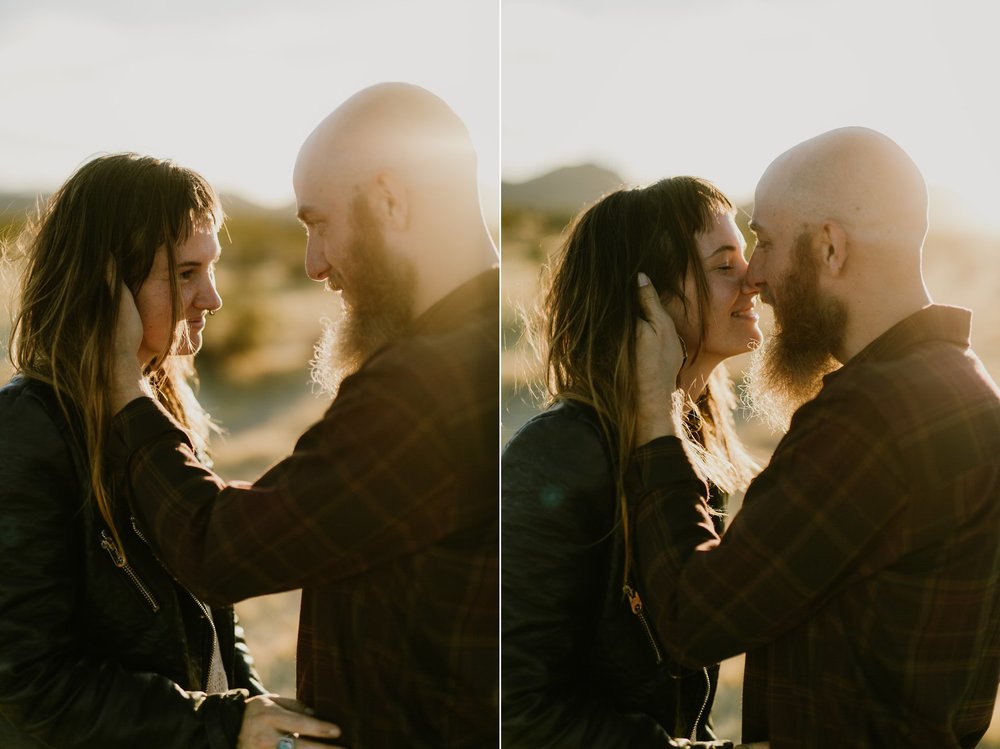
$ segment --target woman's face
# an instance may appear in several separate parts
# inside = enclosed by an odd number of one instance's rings
[[[210,231],[196,231],[185,244],[177,249],[175,268],[181,300],[180,319],[175,329],[172,325],[171,295],[168,260],[165,246],[158,250],[149,274],[135,296],[136,305],[143,324],[143,336],[138,355],[140,364],[144,366],[172,343],[172,354],[181,355],[195,354],[200,350],[207,312],[220,308],[222,303],[215,284],[215,266],[220,254],[220,247],[215,233]]]
[[[758,316],[754,308],[756,291],[743,285],[748,265],[744,255],[746,243],[731,214],[716,216],[715,224],[706,232],[695,237],[707,283],[709,293],[705,340],[701,342],[698,359],[712,367],[726,358],[748,352],[752,343],[760,343],[763,337],[758,325]],[[666,306],[688,350],[693,352],[700,336],[700,318],[694,274],[689,271],[684,286],[685,297],[688,303],[687,316],[679,299],[672,299]]]

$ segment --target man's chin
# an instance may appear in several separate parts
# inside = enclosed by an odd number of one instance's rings
[[[819,393],[825,376],[840,365],[826,351],[826,347],[801,348],[783,338],[780,332],[771,336],[753,352],[744,383],[745,401],[751,412],[767,421],[772,428],[786,431],[795,412]]]

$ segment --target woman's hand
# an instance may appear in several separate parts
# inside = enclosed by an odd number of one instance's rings
[[[112,415],[117,414],[123,407],[136,398],[151,394],[148,384],[143,375],[137,356],[142,341],[143,325],[131,292],[123,283],[121,290],[114,344],[114,361],[112,367],[111,401]]]
[[[674,411],[673,394],[677,387],[677,376],[686,359],[686,352],[672,320],[663,307],[656,291],[645,274],[640,272],[638,280],[640,305],[645,318],[637,323],[636,349],[637,408],[636,445],[642,445],[658,437],[676,435],[677,430]]]
[[[276,749],[281,738],[290,737],[295,749],[331,749],[330,739],[338,738],[342,732],[338,726],[304,714],[305,706],[294,700],[281,698],[276,695],[260,695],[247,700],[241,729],[236,749]],[[323,739],[323,742],[313,741],[310,737]]]

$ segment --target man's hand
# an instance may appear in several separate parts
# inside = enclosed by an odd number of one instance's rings
[[[638,278],[640,304],[645,318],[637,323],[636,351],[637,406],[636,445],[642,445],[658,437],[677,435],[677,429],[672,395],[677,388],[677,376],[686,359],[684,348],[672,320],[663,307],[656,291],[645,274],[640,273]]]
[[[116,326],[112,368],[111,399],[112,416],[116,414],[131,401],[142,396],[151,396],[148,383],[142,374],[137,355],[143,337],[143,325],[131,291],[122,285]]]

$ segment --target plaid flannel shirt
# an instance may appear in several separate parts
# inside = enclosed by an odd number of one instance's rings
[[[635,529],[645,601],[665,645],[682,663],[711,663],[747,650],[743,709],[744,741],[770,740],[771,749],[894,747],[970,747],[976,745],[990,723],[1000,675],[1000,392],[969,347],[971,312],[933,305],[896,324],[825,381],[819,396],[799,409],[768,466],[750,486],[741,509],[720,541],[705,507],[705,487],[692,470],[676,438],[657,439],[636,450],[628,488],[637,508]]]
[[[339,723],[352,747],[479,747],[497,744],[498,717],[498,272],[495,268],[455,290],[416,320],[408,334],[375,354],[355,375],[345,379],[327,414],[300,438],[293,453],[253,484],[227,484],[197,461],[186,435],[149,399],[134,400],[114,420],[119,462],[127,468],[133,511],[160,557],[181,581],[205,600],[220,604],[296,588],[303,588],[297,660],[298,697],[322,717]]]

